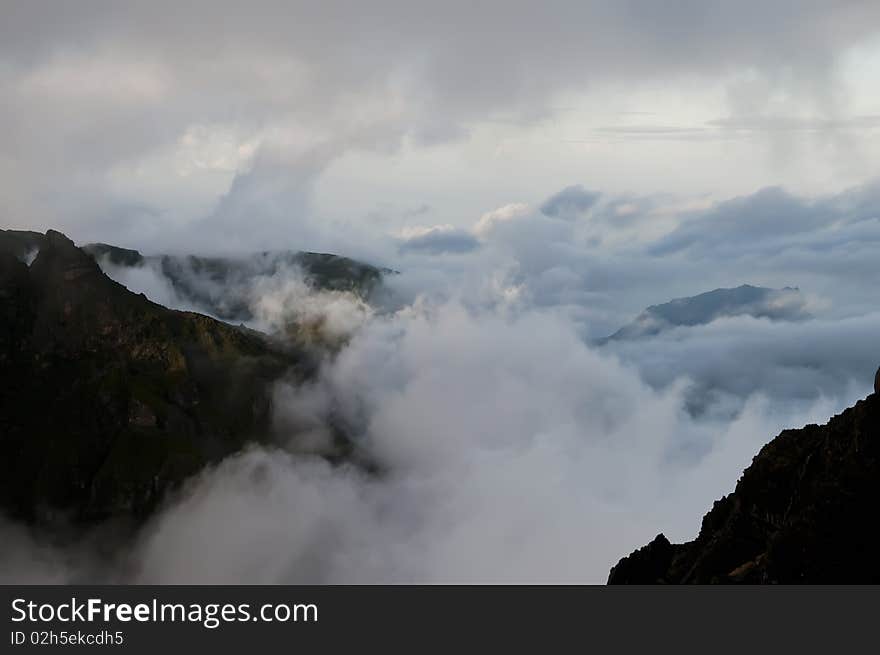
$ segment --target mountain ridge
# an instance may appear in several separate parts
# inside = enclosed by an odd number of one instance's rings
[[[664,303],[648,306],[630,323],[623,326],[612,334],[597,340],[600,345],[610,342],[636,339],[653,336],[676,327],[692,327],[706,324],[723,317],[746,315],[774,320],[801,320],[811,317],[805,307],[805,300],[797,287],[786,287],[779,289],[744,284],[734,288],[719,288],[693,296],[676,298]]]
[[[224,320],[235,321],[250,321],[253,315],[246,301],[241,296],[248,282],[258,277],[270,277],[287,268],[300,271],[306,284],[318,291],[348,292],[364,300],[369,299],[379,286],[385,276],[396,274],[394,270],[375,266],[340,255],[294,250],[262,251],[236,256],[171,255],[167,254],[143,255],[137,250],[123,248],[104,243],[90,243],[81,247],[101,265],[107,264],[124,269],[152,266],[181,298]],[[225,293],[218,295],[217,288],[222,288]]]

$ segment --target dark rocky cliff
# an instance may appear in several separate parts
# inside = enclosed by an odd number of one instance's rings
[[[880,532],[880,396],[876,392],[821,426],[809,425],[801,429],[784,431],[763,447],[737,483],[734,492],[717,501],[703,519],[698,538],[685,544],[671,544],[661,533],[648,545],[623,558],[610,572],[608,584],[711,583],[880,583],[880,559],[877,555]]]
[[[265,336],[193,313],[169,310],[127,290],[103,274],[93,259],[59,232],[39,233],[0,231],[0,451],[0,508],[15,518],[43,524],[61,520],[82,523],[117,517],[143,517],[158,503],[165,492],[202,467],[237,450],[249,441],[267,438],[270,416],[272,382],[284,374],[302,374],[309,366],[306,356],[269,341]]]

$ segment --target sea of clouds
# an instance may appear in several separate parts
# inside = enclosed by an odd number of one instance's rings
[[[280,382],[275,395],[277,445],[246,450],[192,478],[123,549],[95,548],[96,532],[59,547],[18,527],[4,527],[3,580],[48,581],[99,580],[168,583],[603,582],[615,561],[662,531],[672,540],[691,539],[713,500],[730,491],[754,454],[783,428],[824,421],[870,391],[880,326],[873,246],[880,238],[876,186],[861,187],[836,196],[806,200],[774,188],[700,209],[674,210],[664,198],[610,198],[575,185],[536,206],[513,204],[483,215],[469,230],[431,225],[404,233],[374,235],[367,249],[401,274],[386,277],[381,296],[370,301],[350,293],[318,291],[293,267],[254,277],[245,289],[255,328],[275,333],[293,317],[322,316],[344,346],[327,355],[317,377],[301,387]],[[646,305],[744,283],[773,287],[798,286],[804,299],[788,317],[722,316],[701,325],[673,327],[659,334],[601,344],[595,340],[636,317]],[[199,310],[178,296],[156,268],[115,269],[104,262],[105,271],[129,287],[169,306]],[[329,463],[330,425],[341,426],[355,447],[345,463]]]

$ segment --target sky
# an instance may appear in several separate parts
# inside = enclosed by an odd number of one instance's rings
[[[251,248],[286,242],[307,248],[327,242],[316,231],[353,225],[391,234],[408,226],[468,225],[485,213],[513,203],[535,203],[575,183],[606,193],[671,196],[693,203],[721,200],[776,185],[810,198],[864,183],[879,163],[880,102],[872,84],[880,70],[880,10],[874,2],[592,2],[337,2],[230,2],[150,3],[79,2],[74,5],[4,0],[0,38],[0,166],[4,225],[64,229],[76,239],[114,241],[143,248],[197,245],[206,232],[218,231]]]
[[[272,332],[294,317],[320,317],[346,344],[307,385],[276,387],[275,448],[254,448],[203,472],[155,516],[117,563],[95,562],[92,534],[68,550],[42,544],[19,526],[7,526],[0,580],[187,582],[602,582],[615,561],[663,531],[673,540],[691,539],[713,500],[730,491],[756,451],[783,428],[824,421],[871,391],[880,331],[877,254],[880,237],[880,4],[871,1],[479,2],[93,2],[0,2],[0,211],[4,228],[60,229],[80,244],[98,240],[151,253],[246,255],[257,250],[305,249],[343,254],[394,269],[380,303],[311,290],[295,269],[259,275],[234,292],[249,299],[254,328]],[[741,284],[797,289],[795,306],[717,317],[643,337],[602,344],[601,339],[636,319],[647,306]],[[349,426],[359,448],[384,474],[328,465],[319,456],[330,417]],[[157,267],[120,268],[101,262],[108,275],[168,306],[207,311],[178,296]]]

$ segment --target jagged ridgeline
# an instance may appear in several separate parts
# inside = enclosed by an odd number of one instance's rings
[[[152,510],[166,491],[193,473],[254,441],[267,439],[271,410],[271,386],[280,376],[306,377],[315,365],[306,352],[271,340],[262,334],[194,313],[170,310],[126,289],[102,273],[94,258],[57,231],[47,233],[0,231],[0,449],[0,507],[12,517],[44,523],[59,519],[91,522],[115,516],[142,517]],[[136,251],[120,251],[113,254],[135,262]]]
[[[880,560],[876,554],[880,535],[880,431],[880,395],[875,380],[875,393],[838,415],[822,426],[810,425],[798,430],[785,430],[762,449],[740,478],[734,492],[717,501],[705,516],[697,539],[683,544],[671,544],[663,534],[619,562],[610,572],[609,584],[700,583],[880,583]]]

